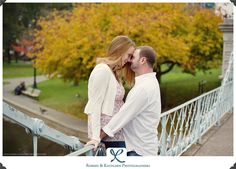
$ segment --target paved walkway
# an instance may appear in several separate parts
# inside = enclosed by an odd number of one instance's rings
[[[201,144],[196,144],[189,148],[183,155],[186,156],[233,156],[233,113],[227,113],[222,117],[220,126],[215,126],[213,127],[202,137]]]
[[[29,115],[29,116],[42,119],[47,125],[67,134],[68,135],[72,135],[77,137],[81,139],[79,140],[83,142],[88,142],[87,135],[87,122],[83,120],[81,120],[70,115],[63,113],[42,105],[35,100],[26,96],[22,95],[14,95],[13,92],[14,88],[22,81],[24,81],[26,86],[30,85],[34,82],[32,77],[29,78],[4,79],[4,81],[9,82],[9,83],[4,85],[3,88],[3,99],[9,103],[15,105],[17,109]],[[37,76],[37,82],[43,81],[48,79],[44,76]]]
[[[22,81],[25,81],[26,85],[32,84],[34,78],[20,78],[16,79],[12,79],[4,80],[10,83],[3,86],[3,94],[4,100],[11,104],[16,105],[18,109],[33,117],[39,118],[43,120],[47,125],[52,127],[69,135],[73,135],[79,138],[83,142],[88,141],[87,136],[87,122],[55,110],[44,106],[39,104],[36,100],[30,98],[22,95],[16,97],[13,93],[14,88]],[[213,127],[202,137],[201,144],[194,145],[187,150],[183,155],[186,156],[233,156],[233,113],[226,113],[226,115],[222,118],[220,127]],[[46,76],[37,76],[37,82],[47,80]],[[42,109],[47,110],[44,112],[42,112]]]

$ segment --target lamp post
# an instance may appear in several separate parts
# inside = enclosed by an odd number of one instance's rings
[[[36,56],[34,56],[33,61],[33,78],[34,76],[33,84],[33,88],[36,89],[37,87],[36,76],[37,74],[35,65],[36,61]],[[33,25],[34,24],[30,21],[28,24],[28,29],[31,29]],[[31,36],[30,38],[32,38]]]
[[[36,73],[35,62],[36,62],[35,59],[37,58],[34,58],[33,72],[34,77],[33,88],[36,89],[37,87],[36,77],[37,71]]]

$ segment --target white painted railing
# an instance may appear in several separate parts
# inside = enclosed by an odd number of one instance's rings
[[[3,112],[4,116],[14,121],[26,129],[26,133],[31,134],[32,134],[33,138],[33,153],[35,157],[37,154],[38,141],[38,137],[43,137],[47,139],[57,143],[63,146],[71,151],[76,151],[84,147],[82,143],[79,140],[79,138],[72,136],[68,136],[65,134],[61,132],[49,127],[41,120],[36,118],[32,118],[21,112],[17,110],[12,106],[9,104],[5,102],[3,102]],[[91,155],[91,154],[90,150],[94,147],[90,147],[90,148],[87,152],[86,150],[87,155]]]
[[[198,141],[200,141],[202,136],[214,125],[219,123],[222,116],[226,113],[232,111],[233,105],[233,54],[232,52],[229,63],[228,68],[222,82],[221,86],[211,91],[189,101],[162,114],[161,117],[161,122],[159,126],[161,130],[159,141],[159,151],[160,155],[165,156],[176,156],[180,155],[185,151],[192,145]]]

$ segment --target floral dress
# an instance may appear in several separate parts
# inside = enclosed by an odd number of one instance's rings
[[[123,100],[125,93],[124,87],[120,84],[117,81],[117,92],[115,98],[113,114],[114,115],[118,112],[119,112],[120,109],[124,103]],[[115,132],[114,137],[110,138],[112,137],[106,137],[102,140],[107,141],[124,141],[123,132],[122,128],[121,130],[119,130],[116,134]],[[101,117],[101,126],[102,128],[111,120],[112,116],[107,116],[109,115],[102,114]]]

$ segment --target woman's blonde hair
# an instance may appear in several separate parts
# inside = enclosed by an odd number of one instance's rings
[[[119,75],[119,79],[117,80],[121,80],[122,77],[124,77],[130,86],[134,83],[134,72],[131,70],[129,62],[128,64],[127,62],[123,68],[122,67],[122,57],[127,50],[131,47],[135,47],[135,43],[129,38],[126,36],[120,35],[122,36],[116,36],[112,41],[108,48],[106,57],[97,59],[97,63],[101,63],[102,62],[107,64],[113,71]]]

